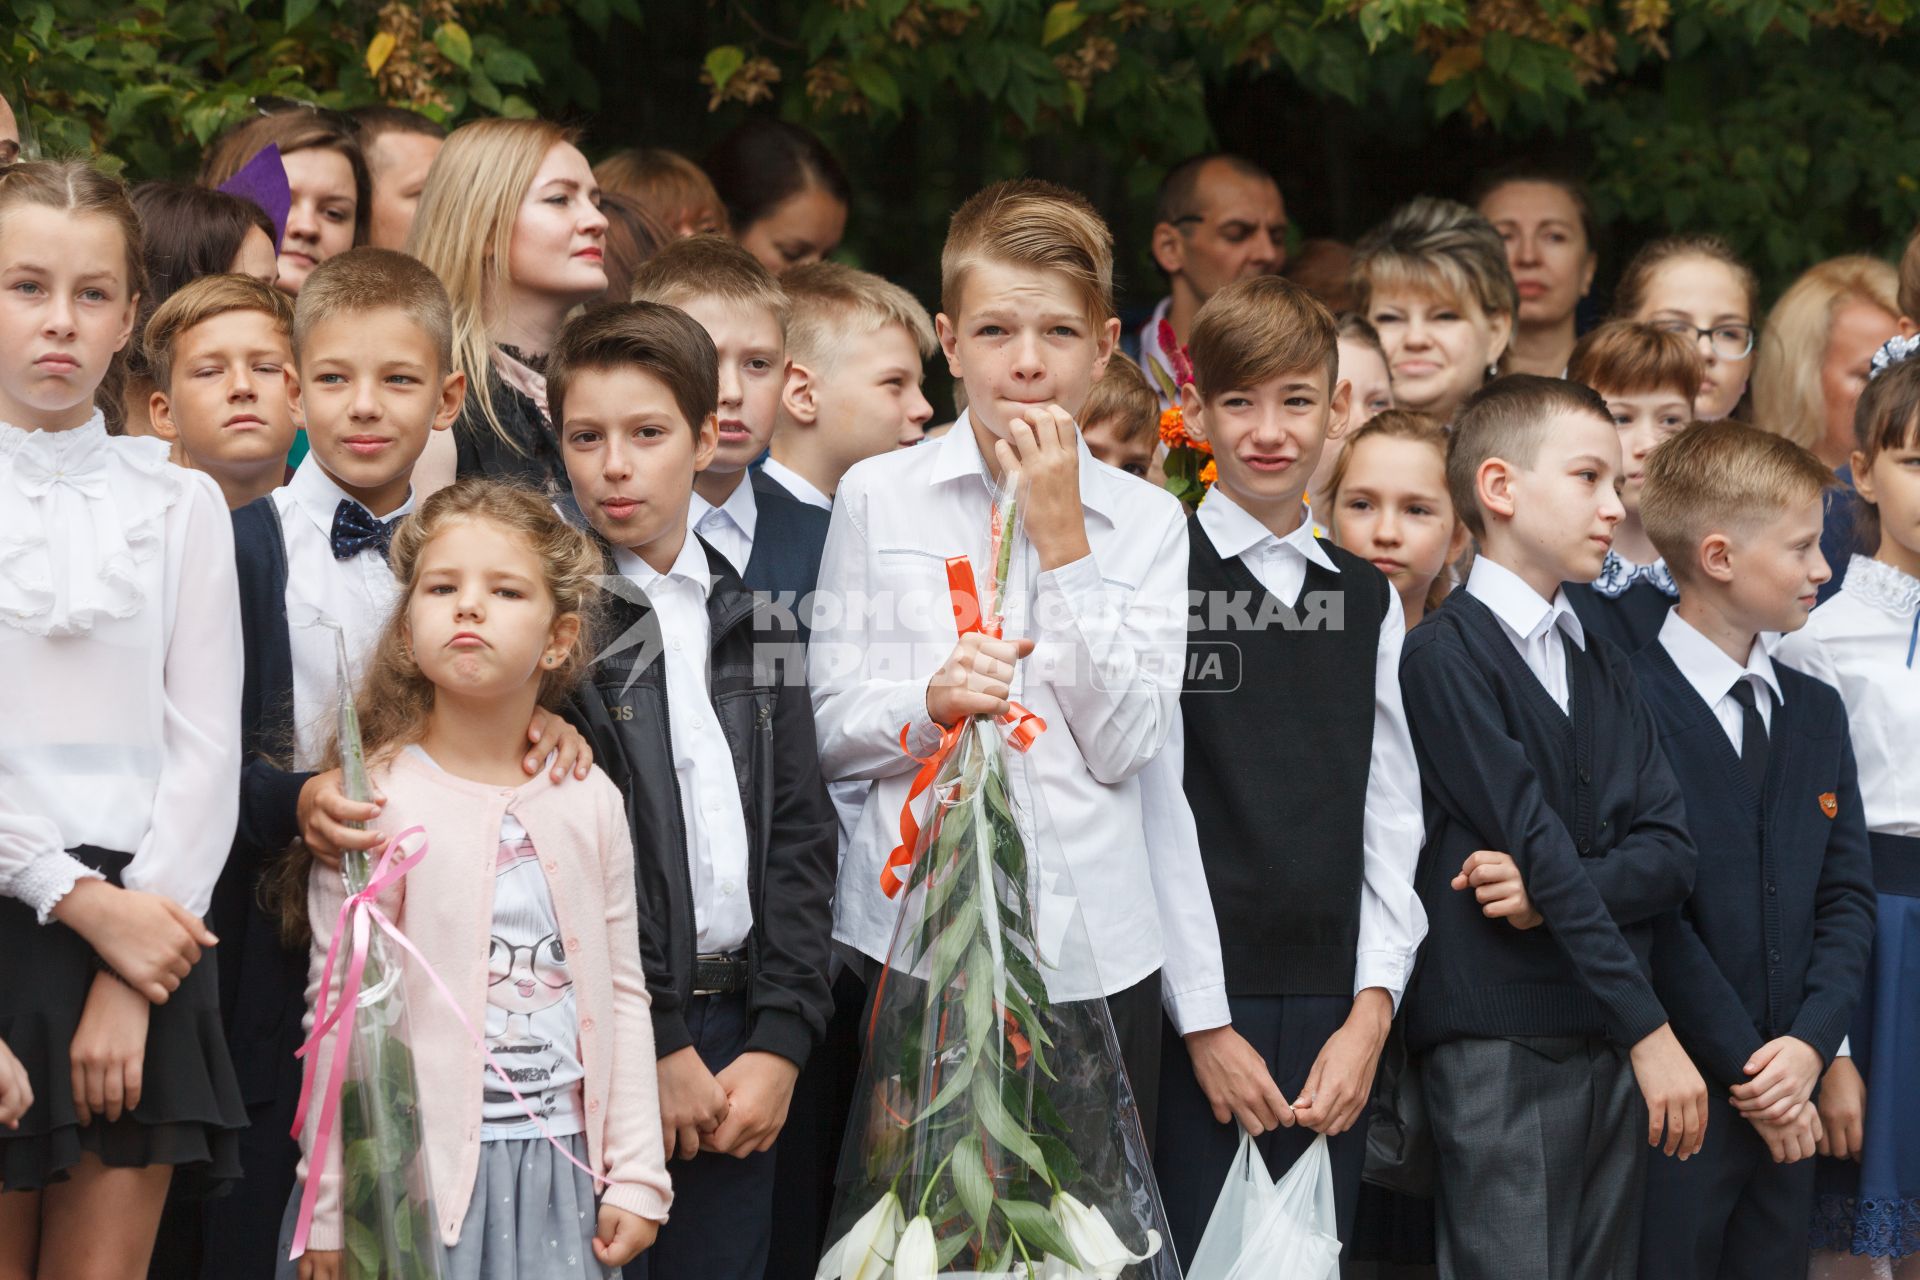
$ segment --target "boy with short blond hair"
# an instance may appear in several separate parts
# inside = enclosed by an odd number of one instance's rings
[[[768,477],[750,468],[772,440],[789,364],[785,339],[791,306],[778,280],[737,243],[716,235],[698,235],[674,241],[636,270],[632,299],[679,307],[705,328],[718,351],[718,442],[711,461],[696,477],[687,525],[708,541],[741,576],[749,590],[772,596],[780,617],[798,627],[797,603],[813,589],[827,526],[825,513],[796,499]]]
[[[930,316],[905,288],[840,263],[824,261],[794,268],[779,279],[790,308],[787,330],[788,372],[771,449],[762,471],[803,503],[830,511],[834,491],[848,468],[865,458],[919,441],[933,410],[921,390],[922,362],[939,350]]]
[[[1603,399],[1619,433],[1625,471],[1620,495],[1624,511],[1600,575],[1590,583],[1568,583],[1567,595],[1583,624],[1631,654],[1653,641],[1679,593],[1674,578],[1646,530],[1640,512],[1647,460],[1653,450],[1693,420],[1696,395],[1705,370],[1695,343],[1672,332],[1640,322],[1617,320],[1604,323],[1581,338],[1571,356],[1566,378],[1591,388]]]
[[[1145,479],[1158,443],[1157,427],[1161,412],[1159,397],[1138,365],[1118,351],[1094,386],[1081,415],[1081,433],[1096,460]]]
[[[1691,426],[1656,448],[1648,462],[1641,517],[1679,585],[1679,601],[1633,666],[1679,784],[1700,857],[1693,893],[1657,926],[1652,972],[1679,1037],[1712,1083],[1706,1143],[1688,1164],[1655,1155],[1648,1170],[1641,1252],[1642,1273],[1785,1279],[1806,1274],[1806,1233],[1815,1199],[1813,1154],[1822,1132],[1812,1092],[1840,1047],[1866,977],[1875,919],[1872,865],[1845,707],[1836,690],[1771,659],[1763,633],[1797,631],[1830,573],[1819,549],[1823,497],[1834,478],[1816,456],[1777,436],[1725,419]]]
[[[1212,446],[1218,477],[1190,524],[1188,683],[1182,695],[1184,782],[1211,896],[1209,918],[1188,928],[1211,941],[1225,989],[1211,992],[1185,969],[1186,952],[1170,956],[1164,983],[1175,1036],[1167,1040],[1157,1172],[1179,1256],[1191,1260],[1237,1151],[1236,1119],[1255,1138],[1271,1173],[1278,1178],[1319,1134],[1328,1136],[1340,1236],[1350,1240],[1366,1145],[1363,1115],[1380,1054],[1425,930],[1425,915],[1412,882],[1423,835],[1419,777],[1398,683],[1405,619],[1391,584],[1372,564],[1314,535],[1305,494],[1320,453],[1351,415],[1351,387],[1337,376],[1337,328],[1327,309],[1291,281],[1268,275],[1226,285],[1199,310],[1192,329],[1193,381],[1181,390],[1188,433]],[[1248,725],[1259,725],[1261,751],[1247,751]],[[1252,600],[1245,613],[1223,604]]]
[[[272,286],[247,276],[215,275],[197,279],[176,292],[150,319],[142,339],[155,384],[148,409],[155,434],[171,443],[174,463],[212,474],[233,511],[277,489],[286,479],[285,459],[296,433],[291,407],[293,372],[291,300]]]
[[[349,801],[338,769],[315,773],[338,725],[338,637],[344,636],[350,679],[364,666],[401,590],[385,558],[394,526],[413,506],[412,472],[432,432],[449,428],[463,403],[466,379],[452,368],[450,307],[441,281],[415,258],[388,250],[358,247],[318,265],[304,284],[293,311],[294,404],[304,420],[311,448],[287,485],[233,513],[245,658],[241,732],[245,756],[235,848],[218,883],[208,921],[220,937],[222,1017],[251,1121],[241,1141],[245,1176],[231,1193],[200,1208],[209,1245],[200,1275],[250,1278],[273,1272],[279,1216],[287,1203],[299,1152],[289,1133],[301,1077],[294,1051],[301,1042],[308,948],[285,945],[275,913],[265,909],[260,879],[297,836],[321,860],[336,864],[341,850],[370,848],[383,838],[370,825],[381,804]],[[557,717],[540,710],[529,727],[528,774],[536,774],[557,747],[550,777],[587,776],[579,737]]]
[[[1042,181],[1004,181],[973,196],[954,214],[942,259],[943,309],[935,323],[950,371],[965,384],[969,408],[939,441],[868,459],[849,470],[838,490],[822,567],[809,667],[825,775],[874,781],[844,855],[835,906],[836,940],[876,965],[886,959],[898,909],[880,885],[913,775],[946,726],[1019,702],[1049,725],[1013,766],[1025,786],[1044,796],[1050,819],[1036,857],[1064,857],[1077,889],[1094,955],[1062,964],[1055,999],[1108,999],[1123,1059],[1150,1141],[1159,1070],[1159,975],[1167,947],[1184,944],[1183,931],[1162,927],[1202,886],[1197,863],[1144,833],[1150,764],[1177,730],[1187,554],[1180,506],[1168,493],[1093,462],[1074,426],[1091,387],[1111,356],[1120,326],[1112,307],[1112,238],[1084,197]],[[1026,537],[1009,564],[1005,639],[955,634],[943,562],[962,553],[983,564],[996,483],[1011,470],[1021,476]],[[861,606],[878,598],[909,602],[891,610]]]
[[[773,1238],[773,1178],[796,1077],[822,1036],[832,1004],[827,984],[836,827],[821,781],[808,693],[798,675],[765,661],[780,645],[777,627],[714,548],[688,527],[686,513],[698,475],[716,452],[717,347],[700,324],[675,307],[638,301],[587,312],[563,329],[548,363],[550,400],[574,499],[606,546],[611,593],[607,634],[630,638],[609,646],[574,699],[573,713],[627,799],[641,893],[642,955],[651,998],[665,1149],[674,1163],[675,1213],[646,1257],[650,1280],[761,1280]]]
[[[1677,1040],[1648,974],[1654,919],[1676,908],[1693,886],[1695,856],[1681,799],[1625,654],[1581,625],[1561,585],[1596,577],[1623,513],[1614,485],[1623,470],[1618,435],[1604,404],[1590,389],[1557,379],[1513,374],[1470,397],[1455,420],[1446,469],[1455,505],[1481,546],[1468,582],[1408,636],[1400,673],[1425,795],[1428,832],[1418,880],[1431,931],[1406,1003],[1408,1047],[1422,1059],[1437,1154],[1437,1246],[1441,1273],[1461,1277],[1631,1277],[1638,1252],[1646,1141],[1687,1156],[1700,1147],[1706,1087]]]

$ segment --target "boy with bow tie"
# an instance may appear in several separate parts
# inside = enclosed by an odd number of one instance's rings
[[[222,940],[219,970],[223,1023],[252,1124],[241,1140],[244,1177],[229,1195],[197,1209],[204,1240],[221,1242],[206,1252],[199,1275],[249,1277],[273,1273],[278,1227],[294,1181],[298,1146],[289,1136],[297,1093],[307,948],[284,946],[275,916],[263,907],[259,881],[296,837],[324,861],[379,842],[379,834],[347,826],[375,818],[380,806],[348,801],[338,771],[310,772],[335,728],[339,692],[334,628],[344,633],[349,668],[356,673],[372,649],[400,590],[385,556],[394,528],[414,506],[411,473],[433,430],[447,429],[463,404],[465,377],[452,369],[450,305],[438,279],[416,259],[367,247],[331,258],[309,276],[294,312],[292,342],[297,378],[290,390],[296,414],[304,417],[311,449],[286,486],[233,512],[245,659],[241,730],[244,755],[238,832],[207,918]],[[529,727],[531,775],[557,742],[553,779],[570,769],[583,778],[592,761],[583,741],[560,719],[540,710]]]

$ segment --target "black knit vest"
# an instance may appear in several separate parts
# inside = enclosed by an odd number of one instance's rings
[[[1309,561],[1302,590],[1292,610],[1268,594],[1238,557],[1223,561],[1197,519],[1190,522],[1190,604],[1186,680],[1182,697],[1186,752],[1184,789],[1193,810],[1221,942],[1229,995],[1352,994],[1363,866],[1363,821],[1373,735],[1377,649],[1386,608],[1397,607],[1390,585],[1373,565],[1322,540],[1321,545],[1341,571],[1335,574]]]

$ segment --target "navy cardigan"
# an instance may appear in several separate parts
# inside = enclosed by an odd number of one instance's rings
[[[1654,919],[1676,908],[1692,889],[1695,851],[1685,829],[1683,803],[1624,655],[1602,638],[1590,635],[1585,649],[1566,642],[1571,712],[1564,712],[1534,676],[1489,608],[1463,589],[1407,637],[1401,668],[1403,694],[1420,767],[1428,837],[1416,880],[1431,926],[1423,959],[1406,1000],[1409,1044],[1417,1049],[1456,1039],[1525,1036],[1607,1036],[1629,1047],[1668,1021],[1648,974]],[[1449,887],[1466,858],[1483,848],[1511,854],[1544,925],[1526,931],[1483,915],[1473,893]]]
[[[298,1089],[299,1068],[291,1056],[301,1041],[307,949],[283,946],[276,919],[266,911],[259,893],[259,878],[298,835],[297,804],[300,788],[311,774],[283,769],[293,752],[291,644],[285,610],[287,563],[278,510],[270,495],[233,512],[245,664],[242,707],[243,764],[239,824],[229,858],[216,887],[207,923],[221,939],[219,971],[223,1020],[243,1095],[250,1106],[274,1102]]]
[[[1829,1061],[1845,1034],[1866,975],[1875,924],[1872,869],[1846,710],[1840,696],[1826,684],[1775,662],[1783,697],[1772,713],[1766,795],[1757,792],[1720,722],[1657,642],[1636,655],[1634,666],[1680,786],[1700,855],[1694,891],[1682,908],[1657,923],[1654,962],[1655,988],[1673,1015],[1674,1030],[1703,1072],[1724,1088],[1750,1079],[1743,1066],[1763,1043],[1786,1034],[1804,1040]]]
[[[769,596],[775,607],[772,617],[784,625],[783,609],[797,619],[804,635],[804,616],[799,604],[815,587],[831,514],[798,499],[757,467],[749,472],[757,509],[755,530],[750,557],[740,576],[747,590]],[[790,599],[781,600],[784,593],[791,593]]]

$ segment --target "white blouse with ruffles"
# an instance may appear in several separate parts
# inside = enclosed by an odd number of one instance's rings
[[[126,887],[162,894],[203,915],[230,847],[237,822],[243,656],[232,526],[220,492],[210,477],[171,465],[163,441],[109,436],[98,412],[85,425],[56,433],[0,425],[0,891],[31,906],[42,920],[78,879],[96,874],[65,853],[82,843],[133,855],[122,879]]]
[[[1920,580],[1880,561],[1855,554],[1840,591],[1814,610],[1804,628],[1785,637],[1772,656],[1837,688],[1846,704],[1866,823],[1869,831],[1920,838]]]

